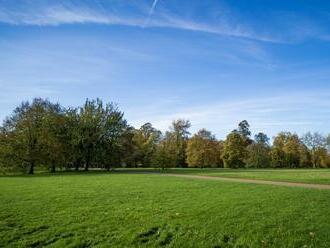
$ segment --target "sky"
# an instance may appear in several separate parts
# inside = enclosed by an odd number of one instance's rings
[[[201,128],[207,128],[219,138],[224,138],[242,120],[249,120],[253,133],[264,132],[271,137],[284,130],[302,134],[308,131],[316,131],[326,134],[330,132],[330,1],[316,0],[226,0],[56,0],[0,0],[0,119],[5,119],[21,101],[41,97],[72,107],[82,105],[86,98],[100,98],[104,101],[117,103],[131,125],[138,127],[148,121],[161,130],[166,130],[174,119],[182,118],[190,120],[192,124],[191,133]]]

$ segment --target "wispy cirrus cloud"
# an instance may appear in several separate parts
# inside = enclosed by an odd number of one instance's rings
[[[74,3],[70,1],[61,2],[58,1],[50,2],[26,1],[23,0],[15,5],[15,1],[4,1],[0,9],[0,22],[16,25],[36,25],[40,26],[70,24],[81,24],[90,23],[106,25],[121,25],[141,27],[141,28],[152,27],[172,28],[190,31],[207,33],[224,36],[255,40],[264,42],[283,43],[287,42],[282,35],[272,34],[262,31],[257,31],[250,26],[241,22],[234,21],[233,18],[229,18],[225,11],[221,12],[222,14],[215,19],[208,20],[208,18],[203,21],[197,19],[191,14],[184,15],[176,13],[165,7],[165,1],[162,8],[158,8],[156,14],[155,9],[156,5],[162,3],[158,1],[153,1],[151,7],[146,2],[142,1],[138,4],[135,1],[118,4],[119,1],[112,1],[110,5],[102,4],[96,0],[88,2],[83,1]]]
[[[116,24],[138,26],[142,24],[141,21],[136,19],[122,18],[113,14],[107,13],[108,14],[101,13],[97,10],[90,9],[85,7],[81,8],[68,8],[64,6],[59,5],[55,6],[46,7],[35,13],[31,10],[23,11],[19,11],[4,9],[5,8],[0,9],[0,22],[16,25],[26,25],[49,26],[55,26],[63,24],[82,24],[86,23],[105,24],[112,25]]]
[[[249,39],[254,40],[266,42],[280,43],[284,43],[285,41],[279,38],[268,35],[259,34],[255,32],[250,28],[246,26],[242,25],[230,25],[226,23],[209,24],[205,23],[197,22],[188,18],[183,18],[178,16],[166,14],[161,14],[159,19],[155,19],[152,21],[150,21],[150,26],[161,27],[167,27],[180,29],[185,30],[202,32],[224,36],[228,36],[232,37]]]
[[[159,0],[154,0],[152,5],[149,11],[148,16],[145,21],[144,26],[145,26],[149,23],[150,19],[150,18],[152,15],[157,5],[158,1]]]

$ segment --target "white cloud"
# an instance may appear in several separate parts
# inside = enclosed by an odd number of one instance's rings
[[[266,36],[258,34],[253,31],[248,27],[243,25],[230,25],[227,23],[223,23],[211,24],[196,22],[190,19],[185,19],[181,17],[176,16],[172,14],[162,14],[160,19],[156,19],[149,23],[152,26],[169,27],[181,29],[185,30],[196,31],[233,37],[244,38],[261,41],[270,42],[284,42],[281,40],[270,36]]]
[[[148,27],[158,27],[171,28],[208,33],[226,36],[242,38],[268,42],[283,42],[270,36],[260,35],[254,32],[246,26],[240,25],[231,25],[225,22],[213,24],[203,23],[197,22],[190,18],[183,18],[167,12],[161,12],[151,17],[152,12],[146,10],[135,15],[123,14],[113,11],[102,9],[98,7],[82,6],[69,7],[59,4],[50,6],[38,7],[36,10],[32,4],[27,5],[25,9],[6,8],[6,6],[0,7],[0,22],[18,25],[35,25],[42,26],[68,24],[77,24],[92,23],[108,25],[120,25],[135,26],[143,28]],[[154,4],[151,9],[154,10]]]
[[[166,130],[172,121],[179,118],[189,119],[192,123],[192,131],[195,132],[199,129],[204,127],[212,131],[222,138],[229,132],[234,129],[236,124],[245,119],[249,121],[254,132],[262,131],[267,133],[272,136],[281,131],[291,131],[301,133],[308,131],[310,129],[315,129],[320,130],[330,124],[330,120],[328,117],[330,113],[330,94],[319,92],[299,92],[286,95],[282,95],[260,98],[253,98],[241,101],[216,102],[210,103],[200,106],[194,106],[182,108],[172,113],[158,113],[162,110],[148,111],[146,109],[144,113],[138,112],[141,119],[138,118],[134,119],[134,110],[128,112],[128,116],[131,116],[132,124],[136,126],[142,125],[146,120],[151,122],[156,127],[163,131]],[[174,108],[162,106],[162,108],[169,109]]]
[[[249,20],[237,22],[234,16],[228,14],[233,12],[225,11],[228,6],[220,6],[224,9],[219,14],[219,10],[207,10],[216,13],[217,18],[206,18],[202,22],[189,14],[185,15],[170,11],[164,7],[155,9],[158,1],[153,1],[152,6],[148,6],[144,1],[133,2],[133,1],[122,2],[110,1],[109,4],[111,8],[105,7],[96,0],[91,2],[87,1],[81,1],[79,5],[75,4],[69,0],[67,1],[43,2],[23,0],[15,5],[15,1],[3,1],[0,7],[0,22],[18,25],[37,25],[42,26],[68,24],[78,24],[93,23],[107,25],[119,25],[136,26],[141,28],[154,27],[172,28],[192,31],[209,33],[217,35],[255,40],[264,42],[281,43],[290,43],[296,41],[300,41],[307,38],[316,38],[324,40],[329,40],[329,35],[324,28],[316,23],[313,19],[290,12],[271,12],[268,19],[259,21],[266,21],[262,26],[248,25]],[[126,6],[130,11],[126,11],[122,6]],[[115,8],[117,3],[120,7],[120,9]],[[213,16],[214,13],[208,13],[207,15]],[[161,7],[166,5],[165,0]]]
[[[65,24],[81,24],[88,23],[105,24],[112,25],[116,24],[138,26],[142,26],[142,21],[134,19],[126,18],[121,17],[109,12],[100,11],[99,9],[94,9],[87,6],[79,7],[67,7],[63,5],[57,4],[59,5],[46,6],[41,8],[35,9],[33,5],[29,6],[25,9],[17,10],[3,7],[2,9],[0,6],[0,22],[2,22],[17,25],[27,25],[50,26]]]

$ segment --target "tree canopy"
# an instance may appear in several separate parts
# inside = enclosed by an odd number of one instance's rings
[[[296,133],[282,132],[275,136],[271,143],[269,137],[263,132],[256,133],[253,140],[249,122],[245,120],[239,123],[237,128],[227,135],[226,140],[219,140],[209,131],[203,128],[191,136],[190,130],[191,126],[190,121],[182,119],[174,120],[168,130],[163,133],[151,124],[147,122],[138,128],[129,125],[124,117],[124,113],[113,103],[105,103],[100,99],[91,100],[87,99],[81,107],[73,108],[66,108],[57,103],[53,103],[46,99],[37,98],[29,102],[22,102],[4,121],[0,129],[0,172],[17,171],[33,174],[36,168],[53,172],[60,170],[87,170],[96,168],[109,170],[116,167],[158,167],[164,169],[170,167],[195,167],[262,168],[272,167],[277,168],[291,168],[310,167],[315,168],[330,167],[330,134],[326,136],[316,132],[309,132],[300,137]]]

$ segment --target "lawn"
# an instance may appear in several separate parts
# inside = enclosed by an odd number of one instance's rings
[[[43,246],[56,247],[229,247],[330,247],[330,241],[330,206],[330,191],[237,183],[166,177],[152,174],[130,174],[118,173],[88,173],[74,174],[7,177],[0,177],[0,247],[39,247]]]
[[[167,173],[193,174],[200,175],[204,175],[220,177],[244,178],[253,179],[269,180],[276,181],[299,182],[307,183],[326,184],[330,184],[330,169],[236,169],[192,169],[169,169]]]

